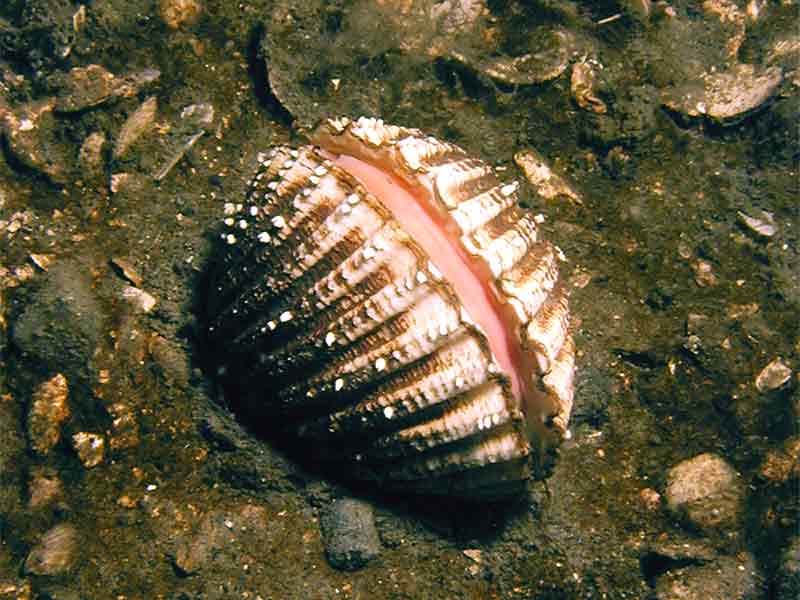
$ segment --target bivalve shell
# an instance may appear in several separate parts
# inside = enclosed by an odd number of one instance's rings
[[[479,497],[508,495],[521,489],[542,450],[565,436],[573,397],[574,346],[570,335],[566,285],[558,278],[559,249],[540,238],[533,215],[517,206],[516,184],[501,183],[489,166],[449,143],[374,119],[340,119],[325,121],[311,136],[312,146],[274,148],[260,156],[260,167],[242,203],[226,203],[219,259],[212,268],[207,302],[208,336],[221,376],[241,410],[301,439],[317,459],[339,461],[348,477],[372,479],[409,491]]]

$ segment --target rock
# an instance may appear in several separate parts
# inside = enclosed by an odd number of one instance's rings
[[[706,453],[680,463],[668,472],[665,496],[669,510],[692,525],[707,533],[723,530],[734,530],[741,519],[742,504],[744,499],[744,487],[737,473],[724,459],[717,455]]]
[[[334,501],[322,512],[320,525],[327,561],[336,569],[353,571],[361,568],[378,556],[380,549],[379,537],[375,524],[373,508],[370,504],[353,498],[342,498]]]
[[[226,512],[216,511],[205,515],[191,535],[179,537],[173,559],[173,563],[179,574],[186,576],[194,574],[211,565],[222,570],[240,567],[242,547],[255,547],[268,525],[265,508],[250,504],[245,504]]]
[[[792,539],[789,545],[783,553],[777,576],[777,589],[778,593],[776,598],[796,598],[800,597],[800,535]]]
[[[65,261],[54,264],[43,278],[42,284],[32,296],[13,325],[12,341],[26,358],[40,370],[64,371],[71,383],[94,381],[89,370],[95,349],[101,338],[101,330],[104,314],[92,291],[92,283],[87,274],[86,266],[76,261]]]
[[[761,209],[759,217],[753,217],[741,211],[737,211],[737,215],[740,222],[749,232],[762,239],[767,239],[772,237],[777,233],[777,228],[773,214]]]
[[[783,79],[782,70],[778,67],[772,67],[758,72],[752,64],[737,64],[728,71],[707,73],[699,80],[670,93],[664,103],[668,108],[691,117],[705,116],[722,125],[734,124],[761,108],[776,94]]]
[[[761,392],[765,392],[775,390],[781,387],[791,379],[792,371],[780,358],[776,358],[766,365],[758,375],[755,381],[756,388]]]
[[[105,440],[103,436],[99,434],[84,432],[78,432],[72,436],[72,444],[80,459],[85,468],[93,468],[103,461],[105,449]]]
[[[156,298],[147,292],[136,287],[131,286],[127,286],[122,289],[122,296],[131,306],[135,312],[145,313],[150,313],[155,307],[157,303]]]
[[[661,495],[654,489],[646,487],[641,489],[639,493],[639,499],[643,507],[650,511],[656,511],[661,508],[662,500]]]
[[[110,260],[111,264],[119,274],[135,286],[140,288],[143,284],[144,280],[138,270],[131,261],[128,260],[123,257],[113,256]]]
[[[688,567],[668,571],[656,580],[656,600],[754,600],[759,597],[760,587],[753,558],[749,553],[734,557],[724,557],[705,565]]]
[[[78,533],[73,525],[66,523],[60,523],[45,533],[40,541],[30,552],[24,563],[24,572],[28,574],[41,575],[58,575],[65,574],[74,564],[77,558],[78,542]]]
[[[158,5],[159,15],[167,26],[172,29],[177,29],[184,25],[192,25],[197,21],[203,9],[202,4],[197,0],[159,0]]]
[[[68,393],[68,385],[67,380],[62,374],[58,374],[43,383],[34,392],[28,415],[28,436],[30,444],[33,450],[42,455],[49,453],[59,442],[61,435],[61,425],[71,414],[67,403]]]

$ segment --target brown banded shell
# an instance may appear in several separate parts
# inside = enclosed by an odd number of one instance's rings
[[[499,182],[491,168],[454,145],[376,119],[341,119],[324,122],[312,136],[313,145],[298,148],[278,147],[260,156],[260,166],[243,203],[226,203],[222,243],[226,250],[212,273],[208,304],[209,338],[215,353],[223,358],[222,376],[236,391],[241,407],[304,440],[317,458],[340,461],[348,477],[375,479],[404,490],[468,496],[499,496],[516,492],[531,474],[532,460],[545,444],[560,440],[565,435],[572,403],[574,348],[568,329],[567,289],[557,276],[560,250],[540,239],[533,216],[517,206],[516,185]],[[475,319],[475,300],[465,295],[460,278],[440,266],[449,261],[461,264],[491,315]],[[435,229],[419,234],[416,217],[404,215],[412,197]],[[497,343],[494,322],[502,324],[507,337]],[[396,194],[380,189],[382,177]],[[521,365],[519,372],[501,365]]]

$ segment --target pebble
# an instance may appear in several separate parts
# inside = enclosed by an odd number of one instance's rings
[[[771,484],[780,485],[788,481],[793,478],[800,481],[800,436],[793,436],[785,441],[782,448],[771,450],[766,456],[758,470],[758,475],[763,479]]]
[[[159,15],[167,26],[172,29],[177,29],[185,25],[192,25],[197,21],[203,9],[202,4],[196,0],[159,0],[158,5]]]
[[[755,379],[756,388],[762,393],[778,389],[790,380],[792,375],[792,371],[780,358],[776,358],[765,366]]]
[[[323,543],[327,560],[333,568],[342,570],[353,571],[360,569],[377,557],[380,551],[380,543],[372,506],[366,502],[353,498],[343,498],[334,501],[323,510],[320,523]]]
[[[121,275],[136,287],[141,287],[143,283],[143,278],[135,267],[132,262],[122,257],[113,256],[110,260],[111,264],[118,270]]]
[[[69,417],[70,411],[67,403],[68,393],[68,383],[66,378],[63,374],[58,374],[39,385],[33,395],[27,423],[28,439],[33,450],[41,455],[47,455],[60,441],[62,423]]]
[[[665,495],[669,510],[676,516],[684,519],[690,524],[707,533],[735,528],[740,521],[744,498],[744,489],[737,473],[722,457],[711,453],[704,453],[680,463],[668,471]]]
[[[138,312],[145,313],[150,313],[155,307],[157,303],[156,298],[147,292],[136,287],[130,286],[125,286],[122,290],[122,297]]]
[[[68,523],[62,523],[55,526],[44,534],[38,544],[33,547],[26,559],[24,565],[25,574],[42,575],[59,575],[67,573],[77,559],[78,541],[78,533],[74,526]]]
[[[92,284],[85,265],[76,260],[56,262],[42,278],[42,284],[31,296],[12,329],[12,340],[25,358],[36,364],[37,369],[63,372],[72,382],[93,380],[88,371],[95,349],[101,338],[101,330],[104,314],[92,292]]]
[[[691,566],[679,569],[670,570],[656,580],[656,600],[746,600],[758,597],[760,583],[756,573],[755,563],[751,555],[744,554],[736,557],[723,557],[702,566]]]
[[[78,454],[78,456],[85,468],[92,468],[98,465],[103,461],[105,450],[105,440],[103,436],[99,434],[86,432],[78,432],[72,436],[72,443],[75,450]]]
[[[661,508],[662,500],[661,495],[655,490],[651,488],[642,488],[639,493],[639,498],[644,508],[651,511],[656,511]]]
[[[778,230],[772,213],[762,210],[759,217],[753,217],[741,211],[737,211],[737,215],[741,223],[751,232],[762,238],[769,238],[774,236]]]
[[[737,64],[728,71],[707,74],[700,80],[680,90],[678,96],[665,101],[666,107],[691,117],[705,116],[723,125],[738,123],[742,119],[763,106],[778,90],[783,78],[780,67],[773,67],[758,72],[752,64]]]

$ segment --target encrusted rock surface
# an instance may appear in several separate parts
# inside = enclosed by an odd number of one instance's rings
[[[361,569],[380,554],[380,544],[373,509],[369,503],[353,498],[342,498],[334,501],[323,510],[320,523],[327,560],[334,568],[351,571]]]

